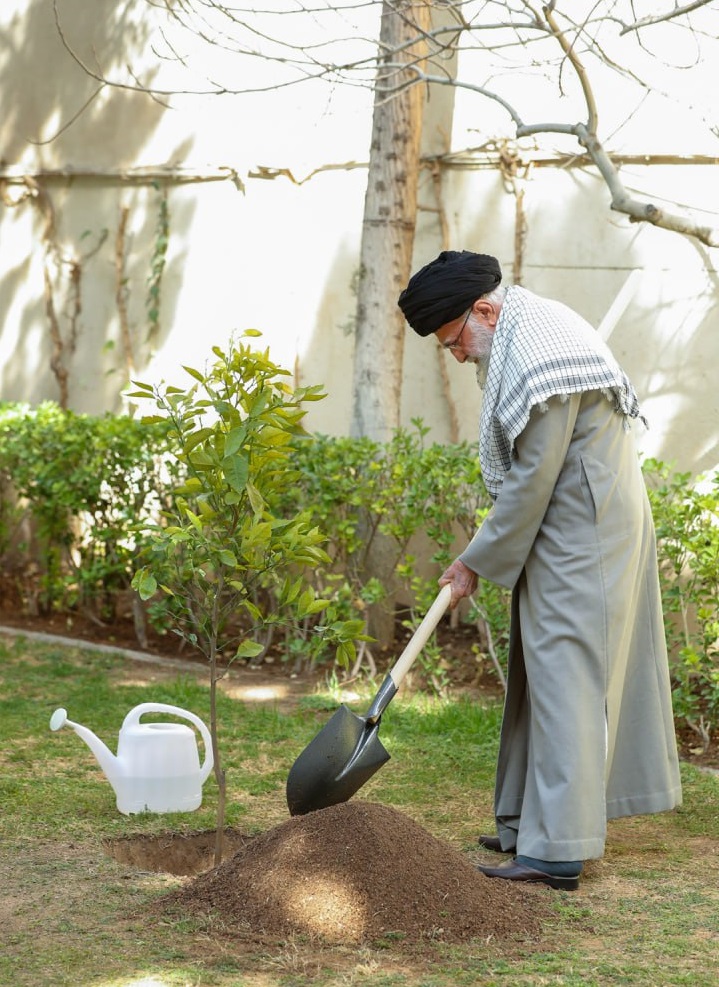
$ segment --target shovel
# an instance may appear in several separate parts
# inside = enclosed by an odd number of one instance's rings
[[[301,815],[349,800],[390,757],[378,737],[381,716],[394,696],[410,668],[449,605],[452,587],[445,584],[399,658],[386,676],[367,713],[363,716],[355,714],[342,704],[319,733],[297,758],[289,773],[286,789],[288,807],[291,815]]]

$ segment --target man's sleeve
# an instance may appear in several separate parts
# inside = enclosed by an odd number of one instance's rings
[[[490,512],[466,549],[458,558],[481,577],[508,588],[513,587],[522,571],[544,517],[568,450],[581,401],[581,394],[575,394],[564,401],[555,396],[548,402],[546,411],[532,410],[528,423],[515,442],[515,453],[510,471],[506,474],[499,494]]]

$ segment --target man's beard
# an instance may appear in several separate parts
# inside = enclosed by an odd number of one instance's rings
[[[477,361],[475,365],[476,379],[479,387],[483,390],[485,386],[487,377],[490,357],[488,354],[487,356]]]
[[[494,333],[484,326],[475,323],[468,326],[471,341],[468,350],[468,360],[475,363],[477,382],[480,388],[484,389],[489,365]]]

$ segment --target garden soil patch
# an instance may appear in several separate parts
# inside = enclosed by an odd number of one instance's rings
[[[193,876],[208,870],[213,866],[216,840],[216,834],[213,830],[190,833],[178,833],[172,832],[156,835],[133,835],[106,841],[102,845],[107,854],[122,865],[143,871],[171,874],[177,876]],[[231,828],[226,828],[224,832],[222,859],[230,857],[253,838]]]
[[[432,836],[414,821],[392,807],[357,800],[293,818],[245,843],[233,856],[162,899],[154,906],[175,917],[210,917],[215,931],[257,942],[279,941],[293,934],[334,944],[355,944],[385,941],[416,943],[430,941],[461,942],[479,938],[483,940],[537,938],[548,906],[549,889],[490,880],[477,871],[462,853]]]

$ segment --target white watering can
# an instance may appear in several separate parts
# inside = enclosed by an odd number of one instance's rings
[[[124,814],[147,812],[162,813],[192,811],[201,805],[203,784],[214,765],[210,733],[204,723],[194,714],[178,707],[160,703],[142,703],[127,713],[120,730],[116,757],[91,730],[68,719],[66,709],[56,709],[50,720],[50,730],[57,731],[65,724],[73,728],[93,752],[116,793],[118,810]],[[204,763],[200,766],[195,732],[186,725],[167,722],[140,723],[140,717],[146,713],[170,713],[188,720],[199,730],[204,743],[205,753]]]

